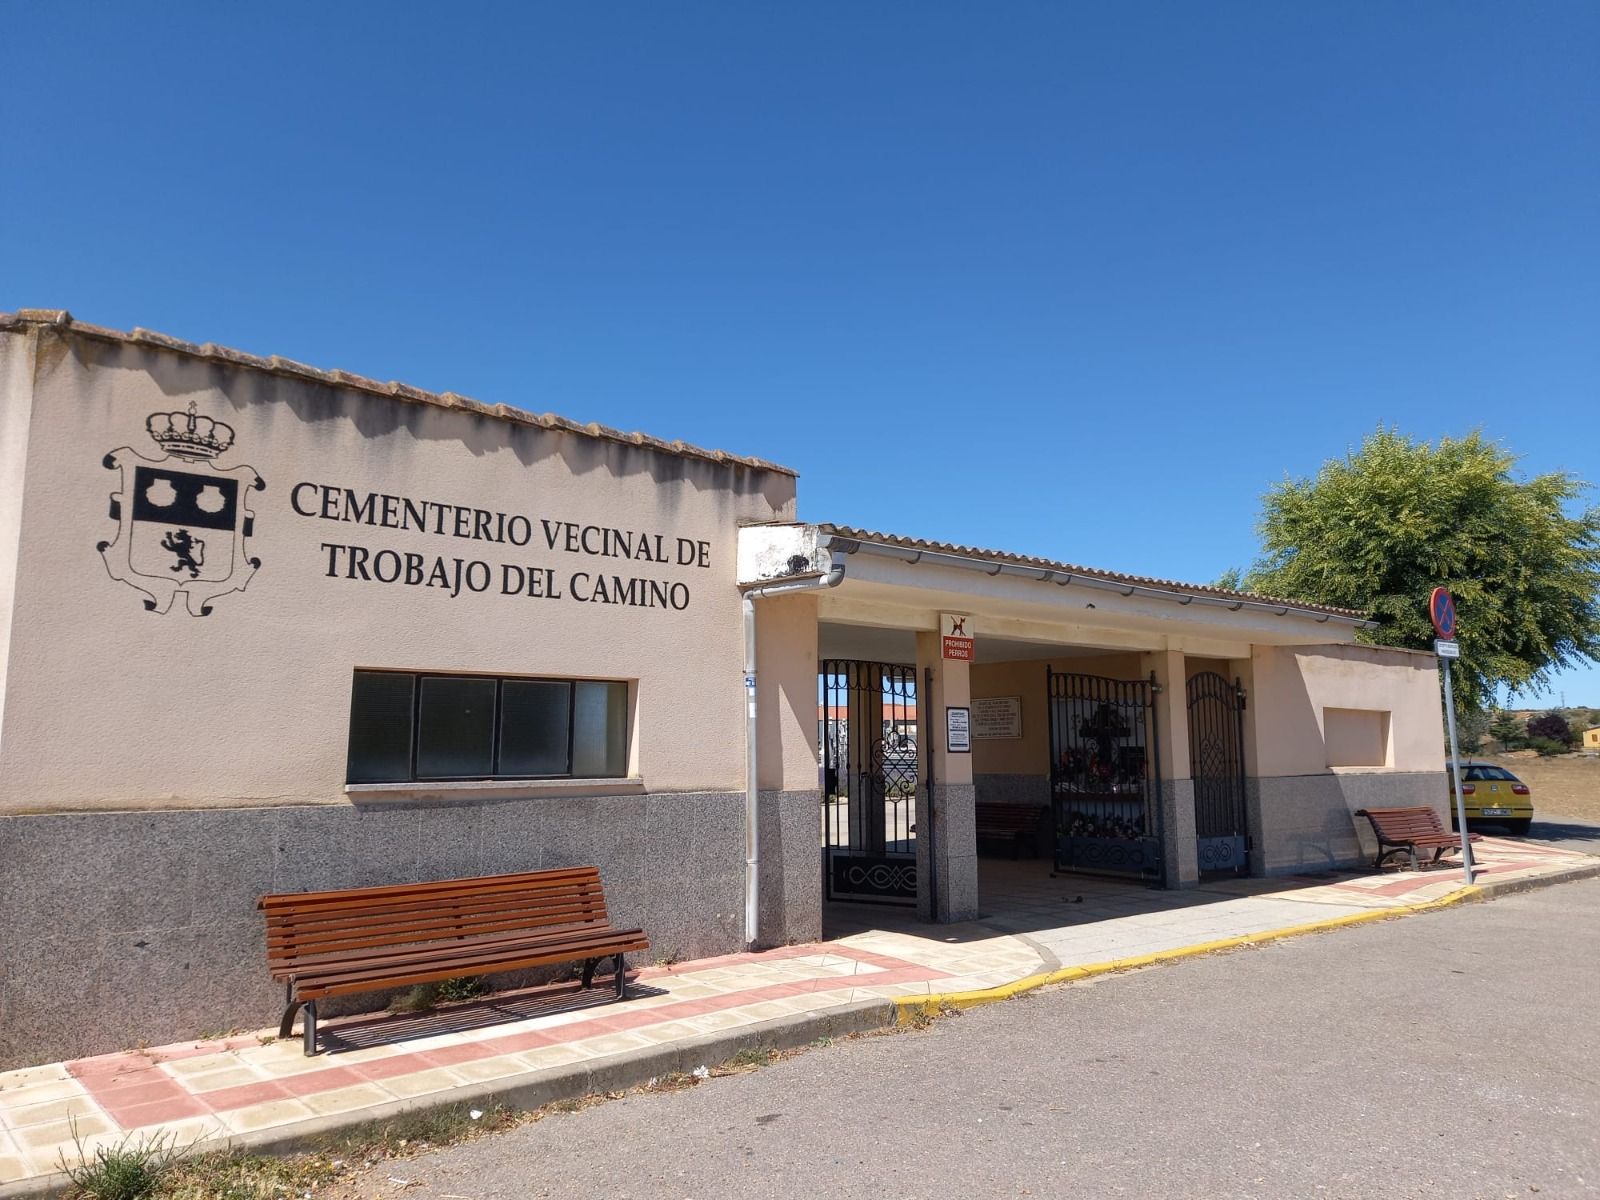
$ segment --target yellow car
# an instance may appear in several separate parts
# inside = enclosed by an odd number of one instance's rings
[[[1503,767],[1495,764],[1468,761],[1461,764],[1463,806],[1469,826],[1478,822],[1498,823],[1514,835],[1523,836],[1529,832],[1533,814],[1533,804],[1529,787]],[[1452,824],[1457,824],[1453,777],[1450,784],[1450,800]]]

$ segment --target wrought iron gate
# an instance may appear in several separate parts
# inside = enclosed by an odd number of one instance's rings
[[[1122,874],[1160,883],[1164,876],[1159,804],[1160,788],[1155,711],[1151,700],[1155,679],[1126,681],[1080,674],[1059,674],[1047,668],[1055,870]]]
[[[1243,687],[1214,672],[1202,672],[1189,679],[1187,689],[1191,774],[1193,778],[1198,865],[1202,874],[1220,872],[1247,873],[1249,847],[1246,816],[1246,783],[1242,723]]]
[[[917,897],[915,826],[919,777],[917,688],[915,668],[909,666],[829,659],[819,665],[819,740],[823,765],[822,836],[825,893],[828,899],[913,904]]]

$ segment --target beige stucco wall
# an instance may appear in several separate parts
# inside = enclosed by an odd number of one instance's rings
[[[14,615],[0,722],[0,812],[110,807],[343,803],[351,669],[363,667],[630,679],[636,681],[632,763],[651,791],[744,787],[741,621],[735,575],[736,527],[742,521],[793,518],[794,478],[740,464],[719,463],[248,370],[140,345],[116,344],[53,329],[40,332],[37,371],[30,371],[25,334],[0,335],[0,613],[11,582],[4,552],[18,475],[15,459],[25,445],[26,510],[18,547]],[[122,477],[101,459],[124,446],[151,460],[164,456],[144,429],[151,412],[181,411],[193,400],[199,413],[233,425],[237,440],[216,466],[249,465],[265,480],[266,490],[247,494],[256,522],[248,551],[262,562],[246,590],[219,597],[210,616],[146,611],[141,593],[111,577],[95,546],[118,536],[107,506]],[[534,538],[523,547],[301,516],[290,497],[315,512],[316,493],[300,482],[526,515]],[[488,590],[451,596],[439,589],[329,577],[325,543],[482,560],[494,574]],[[673,561],[658,566],[548,548],[540,520],[611,526],[662,537]],[[572,597],[574,571],[647,577],[688,586],[684,610],[579,602]],[[501,594],[506,563],[550,569],[561,599]],[[705,565],[675,562],[679,537],[706,544]],[[536,408],[536,397],[506,398]]]
[[[1326,734],[1327,708],[1388,713],[1387,763],[1381,768],[1342,767],[1346,770],[1374,769],[1401,772],[1432,772],[1442,770],[1444,736],[1436,659],[1431,655],[1353,644],[1290,648],[1256,647],[1253,657],[1248,716],[1253,737],[1257,774],[1268,777],[1325,774],[1331,769]],[[1334,759],[1340,759],[1345,748],[1334,745]]]
[[[817,598],[814,592],[767,597],[756,601],[759,771],[761,788],[794,791],[818,788],[818,719]]]
[[[1078,672],[1125,680],[1143,678],[1139,654],[1116,655],[972,664],[970,670],[972,698],[1022,696],[1022,737],[1015,739],[973,739],[972,767],[974,775],[997,774],[1049,775],[1049,737],[1045,680],[1047,667],[1061,673]]]
[[[34,334],[0,336],[0,396],[7,398],[0,406],[0,712],[4,712],[23,500],[24,463],[27,450],[31,406],[25,401],[31,390],[35,342]],[[0,724],[0,745],[4,745],[4,727]]]

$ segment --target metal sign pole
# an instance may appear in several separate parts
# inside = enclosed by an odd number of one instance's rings
[[[1454,711],[1451,666],[1450,658],[1442,658],[1441,662],[1444,670],[1444,695],[1449,737],[1457,823],[1461,838],[1462,863],[1466,884],[1474,883],[1474,866],[1465,814],[1459,758],[1456,723]]]

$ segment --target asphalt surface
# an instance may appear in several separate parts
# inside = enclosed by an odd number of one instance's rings
[[[1536,817],[1530,829],[1529,839],[1593,855],[1600,855],[1600,826],[1579,819],[1556,816],[1546,818]]]
[[[685,1092],[631,1096],[412,1160],[382,1164],[365,1180],[366,1194],[445,1200],[587,1195],[664,1198],[1143,1197],[1572,1197],[1600,1194],[1600,879],[1064,986],[941,1020],[926,1030],[842,1041],[743,1075],[710,1080]]]

